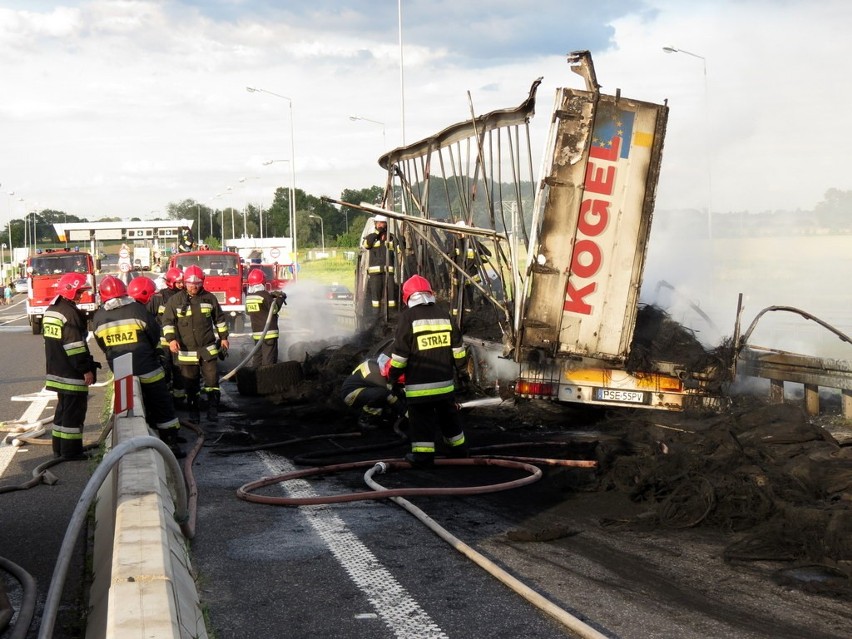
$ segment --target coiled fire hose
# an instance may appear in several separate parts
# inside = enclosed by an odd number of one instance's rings
[[[608,639],[605,635],[547,599],[450,533],[424,512],[405,499],[391,494],[393,491],[386,489],[373,479],[373,475],[385,473],[388,468],[379,462],[366,472],[364,478],[367,484],[381,495],[385,495],[395,503],[405,509],[451,546],[526,600],[584,639]],[[592,466],[597,462],[590,462]]]
[[[607,639],[605,635],[547,599],[504,570],[444,529],[421,510],[401,497],[415,495],[464,495],[496,492],[531,484],[540,479],[542,471],[531,464],[510,459],[497,459],[486,457],[474,457],[462,459],[435,459],[435,466],[497,466],[521,469],[531,473],[526,477],[494,485],[457,488],[423,488],[387,489],[373,480],[373,475],[412,467],[408,462],[400,460],[366,461],[296,471],[261,479],[238,488],[237,497],[256,503],[293,506],[338,503],[369,499],[390,499],[412,514],[451,546],[526,600],[584,639]],[[365,481],[374,491],[301,498],[262,496],[250,492],[256,489],[289,480],[364,467],[369,467],[364,476]],[[592,468],[597,466],[597,462],[589,460],[572,460],[528,458],[538,464]]]

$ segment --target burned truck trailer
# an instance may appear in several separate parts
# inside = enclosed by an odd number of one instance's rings
[[[730,377],[730,366],[717,357],[690,357],[688,361],[661,355],[649,346],[665,319],[663,312],[643,306],[639,300],[667,122],[668,106],[601,93],[589,52],[569,54],[569,67],[585,79],[585,89],[558,88],[540,179],[533,178],[528,129],[540,80],[534,82],[527,99],[517,108],[491,112],[449,127],[436,135],[384,155],[379,162],[389,173],[383,206],[361,205],[363,209],[390,217],[400,247],[397,285],[416,272],[429,278],[439,299],[450,306],[473,354],[473,375],[482,387],[511,384],[516,397],[546,399],[564,403],[677,410],[720,407],[720,385]],[[363,295],[360,276],[357,295]]]

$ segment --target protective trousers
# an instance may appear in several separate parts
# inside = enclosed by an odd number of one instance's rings
[[[411,452],[420,459],[427,460],[434,458],[436,448],[435,444],[436,434],[440,430],[448,456],[466,457],[467,447],[461,417],[452,394],[445,397],[437,398],[426,401],[408,401],[408,413],[410,432]]]
[[[87,409],[88,393],[69,393],[57,392],[57,404],[53,420],[52,439],[53,456],[71,459],[83,457],[83,430]]]
[[[256,368],[260,366],[267,366],[277,363],[278,359],[278,338],[264,339],[261,345],[252,357],[252,367]]]

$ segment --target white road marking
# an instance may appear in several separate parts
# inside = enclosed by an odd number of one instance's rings
[[[381,618],[395,636],[401,639],[448,639],[448,637],[385,567],[381,565],[374,555],[348,527],[344,521],[327,506],[303,506],[298,509],[306,518],[315,531],[326,544],[352,580],[365,594]],[[265,466],[275,475],[293,471],[295,467],[286,460],[261,450],[258,455]],[[295,497],[309,497],[317,495],[305,480],[297,479],[280,486],[285,493]]]
[[[2,477],[10,463],[15,453],[19,449],[13,446],[0,446],[0,477]]]
[[[31,403],[17,422],[23,425],[30,424],[38,421],[50,402],[56,398],[56,393],[42,389],[40,392],[23,395],[11,397],[11,401],[28,401]],[[0,445],[0,477],[2,477],[11,462],[12,458],[16,452],[23,449],[10,445]]]

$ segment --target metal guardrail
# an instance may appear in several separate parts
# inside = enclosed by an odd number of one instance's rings
[[[356,327],[356,319],[354,303],[350,301],[339,301],[333,300],[329,302],[330,313],[335,317],[336,323],[343,326],[354,328]]]
[[[819,387],[840,389],[842,400],[842,413],[844,418],[852,418],[852,362],[837,359],[810,356],[757,346],[746,346],[740,352],[737,359],[737,374],[770,380],[770,400],[780,402],[784,400],[784,382],[799,383],[804,386],[804,408],[809,415],[819,415]]]

